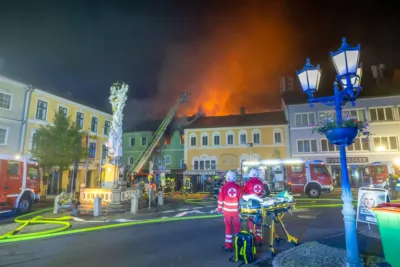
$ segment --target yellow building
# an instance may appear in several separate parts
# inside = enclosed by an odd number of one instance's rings
[[[187,168],[186,174],[198,175],[202,173],[211,174],[217,172],[223,172],[240,168],[242,160],[256,160],[276,158],[283,158],[290,154],[289,151],[288,125],[285,113],[284,111],[277,111],[262,113],[245,114],[243,107],[240,115],[205,117],[199,118],[185,129],[185,142],[184,157]]]
[[[51,124],[55,113],[59,111],[70,117],[73,122],[84,131],[89,132],[89,141],[87,145],[90,149],[88,155],[88,171],[86,175],[86,163],[85,158],[78,164],[79,170],[76,174],[76,180],[75,185],[76,191],[79,191],[80,184],[84,182],[86,176],[86,187],[98,187],[102,162],[107,154],[102,144],[107,141],[111,126],[112,115],[57,95],[38,89],[34,89],[31,94],[29,102],[26,131],[24,145],[24,154],[29,154],[33,144],[32,141],[36,130],[42,125]],[[62,188],[66,189],[71,180],[73,173],[73,166],[71,166],[69,171],[64,172],[63,179]],[[51,186],[55,188],[55,181]],[[53,182],[50,177],[49,182]]]

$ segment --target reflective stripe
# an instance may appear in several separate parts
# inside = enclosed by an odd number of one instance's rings
[[[226,235],[226,238],[232,238],[232,235]]]
[[[223,202],[224,205],[233,206],[238,206],[238,203],[233,203]]]
[[[228,243],[232,243],[232,240],[230,239],[225,239],[225,242]]]
[[[223,210],[232,212],[236,212],[239,210],[237,209],[233,209],[225,208],[224,206]]]
[[[225,202],[221,201],[218,201],[218,204],[223,204]]]

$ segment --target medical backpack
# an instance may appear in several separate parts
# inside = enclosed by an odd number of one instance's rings
[[[241,231],[241,232],[235,235],[234,244],[235,254],[236,255],[232,257],[231,256],[230,261],[235,262],[241,261],[244,262],[238,266],[245,264],[253,263],[255,260],[256,251],[254,235],[245,231]]]

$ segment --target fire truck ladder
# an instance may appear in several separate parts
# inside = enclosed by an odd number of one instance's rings
[[[160,140],[174,116],[178,109],[180,104],[184,102],[187,102],[188,98],[188,92],[183,92],[179,97],[176,103],[170,111],[157,130],[153,136],[152,140],[151,141],[145,150],[139,155],[138,159],[132,167],[128,173],[138,173],[143,166],[147,161],[151,155],[154,149]]]

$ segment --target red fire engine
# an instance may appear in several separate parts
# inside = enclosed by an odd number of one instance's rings
[[[398,161],[394,162],[386,161],[388,162],[374,162],[366,166],[366,176],[364,179],[366,185],[377,188],[385,188],[387,185],[387,180],[390,174],[396,176],[400,175],[400,168],[397,163],[397,162]]]
[[[0,154],[0,213],[8,212],[14,210],[20,213],[25,213],[30,211],[34,202],[40,199],[40,182],[41,184],[39,167],[37,162],[29,158],[3,154]]]
[[[324,162],[319,160],[307,161],[300,159],[292,159],[275,160],[249,161],[244,161],[242,164],[244,171],[244,177],[246,177],[246,170],[248,171],[253,168],[259,170],[259,175],[264,176],[266,182],[267,182],[269,190],[277,192],[284,190],[289,190],[293,193],[306,193],[311,198],[318,198],[323,193],[329,193],[333,191],[332,178]]]

